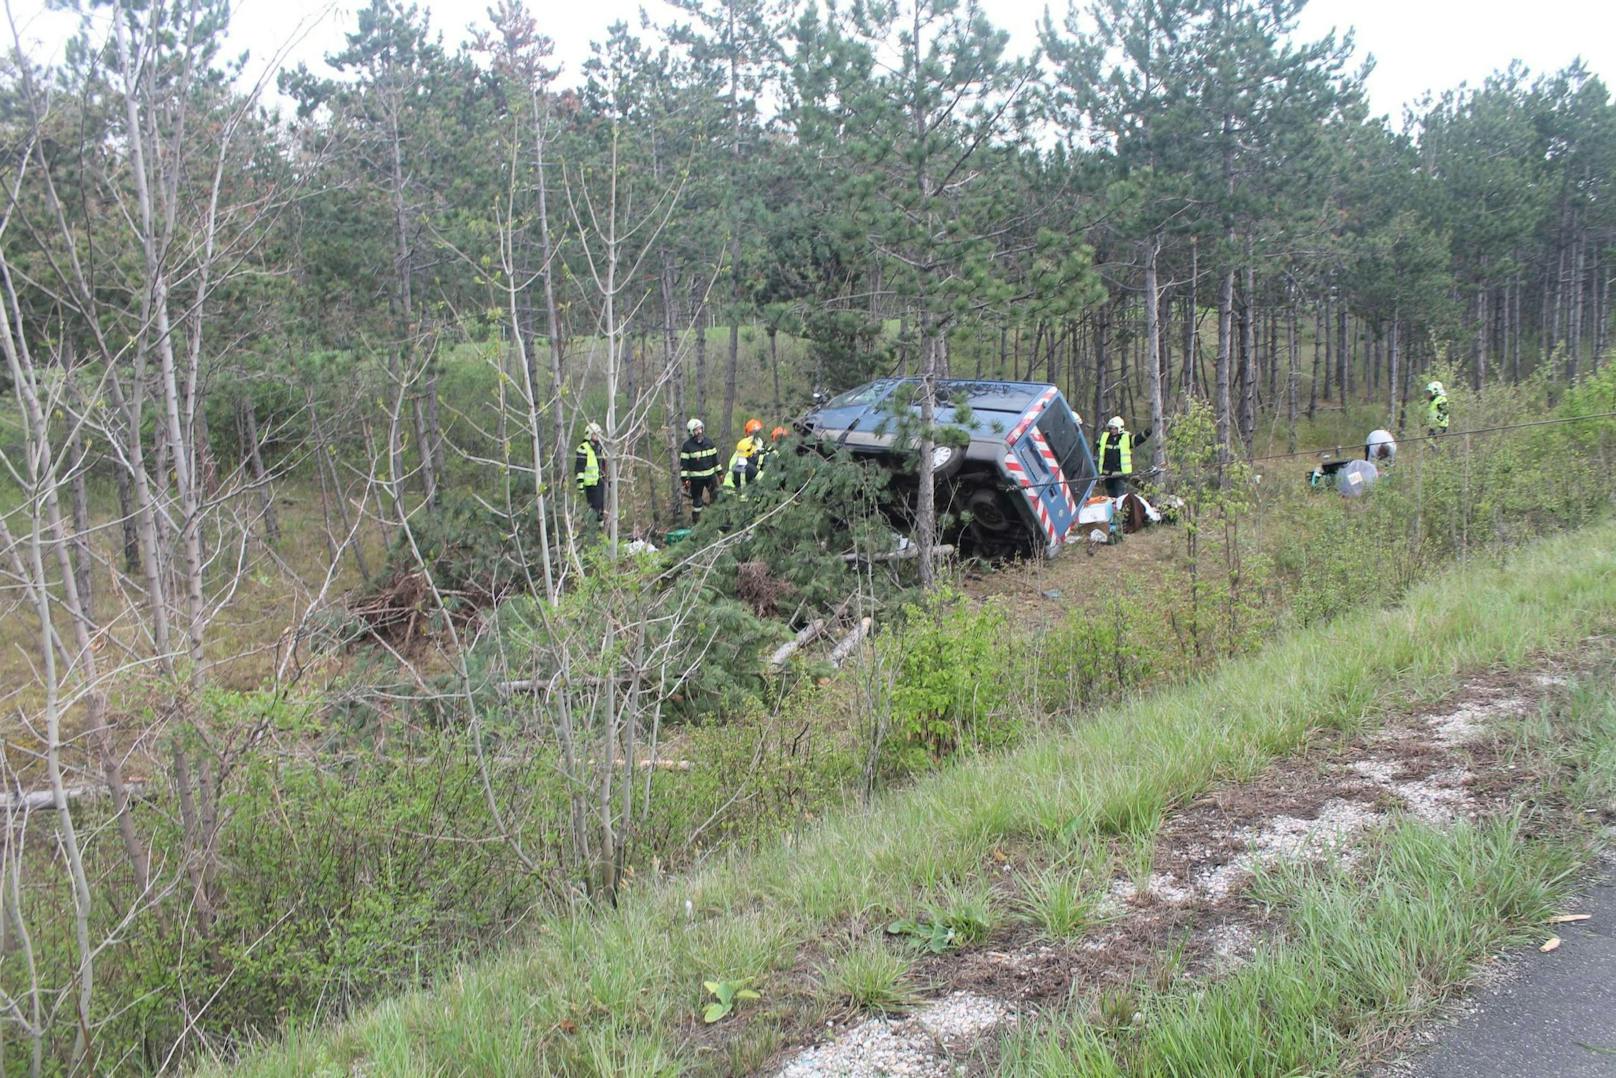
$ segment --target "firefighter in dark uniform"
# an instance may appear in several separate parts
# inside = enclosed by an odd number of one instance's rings
[[[698,524],[705,504],[717,500],[719,489],[719,463],[717,446],[705,435],[704,425],[699,418],[691,418],[687,424],[688,437],[682,445],[680,453],[680,472],[681,484],[691,503],[692,524]]]

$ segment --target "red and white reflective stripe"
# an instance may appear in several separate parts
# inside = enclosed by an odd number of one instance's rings
[[[1027,429],[1040,415],[1053,399],[1057,391],[1056,387],[1050,387],[1036,400],[1027,413],[1010,432],[1006,440],[1007,446],[1013,446]]]
[[[1041,431],[1035,429],[1032,434],[1033,442],[1063,494],[1069,512],[1073,513],[1077,511],[1074,497],[1056,458]]]
[[[1056,529],[1051,519],[1046,505],[1033,488],[1024,467],[1011,451],[1006,453],[1004,461],[1005,468],[1020,485],[1024,496],[1040,522],[1051,543],[1059,543]]]

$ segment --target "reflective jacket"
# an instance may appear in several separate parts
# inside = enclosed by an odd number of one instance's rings
[[[575,475],[578,489],[581,491],[598,485],[601,480],[601,471],[599,455],[595,442],[586,438],[577,448],[575,459]]]
[[[724,487],[731,489],[743,487],[757,477],[761,444],[755,439],[750,437],[744,437],[737,442],[736,448],[730,459],[723,482]]]
[[[682,483],[716,476],[719,469],[718,452],[715,444],[704,435],[688,437],[682,446],[680,453],[680,475]]]
[[[1099,438],[1096,448],[1097,462],[1101,473],[1126,475],[1132,473],[1132,450],[1135,439],[1133,435],[1125,430],[1114,435],[1109,428]]]
[[[1446,432],[1449,427],[1449,403],[1447,397],[1442,393],[1430,399],[1427,409],[1427,425],[1430,430]]]

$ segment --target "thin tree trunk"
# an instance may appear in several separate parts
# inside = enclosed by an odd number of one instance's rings
[[[1312,374],[1310,380],[1309,402],[1307,409],[1307,418],[1311,421],[1314,417],[1319,396],[1321,356],[1321,343],[1322,335],[1319,328],[1323,325],[1322,304],[1315,307],[1315,332],[1312,353]],[[1324,365],[1325,378],[1328,379],[1328,364]]]
[[[1224,270],[1219,306],[1218,349],[1215,364],[1215,425],[1220,467],[1228,463],[1231,441],[1231,388],[1230,384],[1232,359],[1235,282],[1236,270],[1232,265]],[[1228,247],[1233,250],[1233,238],[1231,234]]]
[[[1191,265],[1183,306],[1185,310],[1183,332],[1183,365],[1181,381],[1181,393],[1187,398],[1195,392],[1196,387],[1195,372],[1198,350],[1197,332],[1198,320],[1197,291],[1198,278],[1198,243],[1193,236],[1190,243]]]
[[[1287,330],[1287,362],[1286,407],[1288,436],[1287,452],[1296,452],[1296,428],[1299,405],[1299,339],[1297,303],[1293,291],[1288,311]]]
[[[1387,343],[1387,355],[1388,369],[1387,380],[1388,427],[1393,430],[1397,430],[1397,399],[1400,381],[1399,362],[1399,309],[1394,306]]]
[[[1106,422],[1106,385],[1109,378],[1108,331],[1108,305],[1102,301],[1095,313],[1095,367],[1096,377],[1094,402],[1094,423],[1097,428]]]
[[[281,534],[274,504],[274,499],[269,476],[263,460],[260,444],[255,405],[250,393],[243,398],[242,412],[245,428],[246,451],[253,481],[259,493],[266,542],[272,546],[279,543]]]
[[[932,459],[935,446],[934,424],[936,407],[937,351],[941,347],[940,334],[935,331],[929,314],[923,312],[920,319],[922,362],[920,385],[920,429],[916,513],[916,536],[921,587],[930,590],[935,582],[933,551],[936,541],[935,478]]]
[[[1243,393],[1240,419],[1241,433],[1248,458],[1252,453],[1256,422],[1259,375],[1257,367],[1256,340],[1256,323],[1254,270],[1250,262],[1252,255],[1252,242],[1248,235],[1246,246],[1247,264],[1243,272],[1244,294],[1241,321],[1241,348],[1243,367]]]
[[[1575,380],[1579,372],[1582,349],[1585,287],[1585,252],[1586,246],[1583,233],[1579,230],[1573,246],[1570,294],[1571,310],[1568,322],[1566,376],[1568,382]]]
[[[1150,237],[1146,244],[1145,279],[1146,351],[1145,361],[1148,369],[1150,424],[1153,468],[1160,469],[1165,466],[1165,426],[1161,347],[1157,262],[1163,240],[1159,233]]]
[[[706,419],[706,390],[707,386],[706,359],[707,354],[706,327],[706,309],[704,303],[698,302],[695,306],[694,328],[695,338],[695,386],[696,414]],[[729,438],[730,431],[725,428],[725,439]]]
[[[739,340],[739,327],[738,320],[732,317],[729,327],[729,337],[724,378],[723,414],[722,419],[726,440],[732,438],[738,362]]]
[[[1338,395],[1344,411],[1348,403],[1351,391],[1350,374],[1350,356],[1348,340],[1348,314],[1345,303],[1338,300],[1335,311],[1337,335],[1336,350]]]

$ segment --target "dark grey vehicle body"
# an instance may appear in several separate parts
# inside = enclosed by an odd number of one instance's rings
[[[1075,529],[1078,512],[1096,480],[1095,463],[1082,422],[1055,386],[1049,384],[978,380],[945,380],[939,384],[935,426],[960,430],[967,440],[962,449],[941,445],[934,455],[939,514],[947,519],[950,535],[968,552],[997,556],[1034,552],[1054,553]],[[826,449],[839,449],[892,467],[901,486],[914,487],[913,438],[898,446],[896,433],[905,410],[918,421],[915,379],[877,379],[839,396],[807,413],[799,422],[800,432]]]

